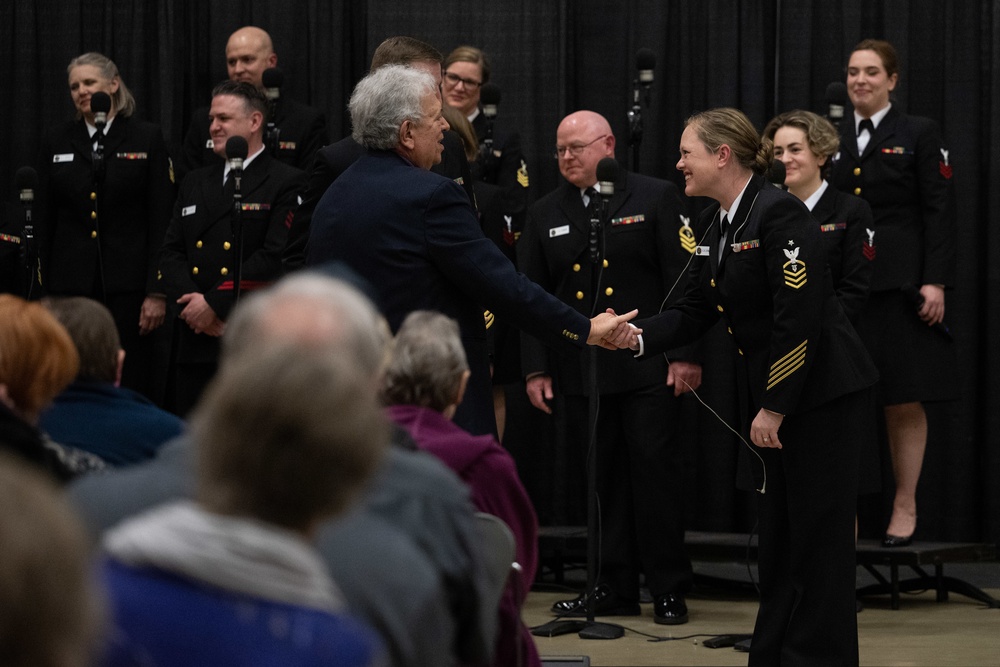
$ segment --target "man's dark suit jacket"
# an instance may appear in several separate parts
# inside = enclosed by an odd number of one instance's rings
[[[291,271],[302,267],[305,262],[306,252],[313,212],[328,188],[345,170],[365,153],[365,149],[349,136],[319,150],[309,172],[306,190],[294,222],[289,232],[287,244],[282,259],[286,271]],[[458,134],[447,130],[444,134],[442,161],[432,167],[431,171],[456,181],[464,188],[470,200],[475,202],[470,166],[464,152],[464,147]]]
[[[329,187],[314,214],[306,264],[314,265],[337,259],[346,263],[374,286],[393,332],[410,312],[421,309],[438,311],[457,320],[472,374],[466,396],[456,415],[455,422],[473,434],[496,433],[484,314],[486,308],[550,344],[585,345],[590,329],[589,320],[564,304],[519,273],[491,241],[484,236],[475,213],[463,189],[453,181],[414,166],[394,152],[372,152],[359,159]]]

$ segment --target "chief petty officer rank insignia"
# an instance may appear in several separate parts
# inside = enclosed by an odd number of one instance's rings
[[[679,215],[681,226],[679,229],[679,235],[681,247],[690,254],[695,254],[697,243],[692,229],[690,225],[690,218],[683,215]]]
[[[805,262],[798,259],[800,248],[796,246],[792,249],[782,249],[788,261],[783,264],[783,271],[786,286],[790,287],[794,289],[799,289],[807,283],[807,275]],[[789,240],[789,246],[794,246],[794,241]]]

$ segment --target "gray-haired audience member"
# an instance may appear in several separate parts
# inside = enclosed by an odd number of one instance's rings
[[[394,665],[420,666],[486,661],[495,632],[495,611],[478,608],[482,595],[482,562],[477,550],[476,529],[468,491],[450,470],[430,455],[391,446],[360,506],[339,520],[322,524],[317,536],[318,548],[351,608],[378,629],[386,643]],[[228,322],[221,357],[221,366],[274,345],[314,346],[352,355],[371,378],[373,387],[379,383],[389,334],[373,305],[351,286],[308,271],[291,276],[242,301]],[[102,532],[124,518],[164,501],[194,495],[194,464],[189,438],[183,437],[165,446],[153,461],[108,475],[84,478],[70,489],[70,495],[95,532]]]
[[[346,615],[344,600],[312,542],[321,523],[344,512],[364,488],[387,447],[389,430],[366,372],[350,350],[289,342],[262,346],[255,354],[230,357],[205,392],[192,418],[191,435],[198,460],[196,502],[180,499],[125,521],[105,534],[102,574],[113,608],[114,626],[106,662],[111,667],[147,662],[153,664],[335,664],[347,667],[384,666],[384,650],[373,630]]]
[[[86,297],[49,297],[42,303],[67,330],[80,358],[79,370],[74,381],[56,397],[51,405],[41,414],[39,425],[54,441],[94,454],[112,466],[127,465],[151,458],[162,444],[179,435],[185,426],[183,420],[157,406],[139,393],[120,386],[125,355],[112,314],[103,304]]]

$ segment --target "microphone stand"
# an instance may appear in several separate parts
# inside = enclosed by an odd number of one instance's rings
[[[233,209],[232,210],[231,227],[233,238],[233,248],[235,261],[233,268],[234,307],[239,301],[241,293],[243,230],[241,219],[242,211],[242,200],[241,187],[242,169],[233,169],[230,174],[234,180]]]
[[[600,554],[600,507],[597,492],[597,475],[596,456],[599,407],[598,363],[598,346],[592,344],[589,348],[589,366],[588,383],[590,391],[588,405],[588,425],[589,433],[586,464],[587,472],[588,511],[587,542],[587,607],[586,624],[579,631],[579,636],[584,639],[615,639],[624,636],[624,627],[614,624],[595,622],[597,576]],[[591,219],[591,245],[590,249],[592,298],[591,307],[591,318],[596,315],[603,266],[604,248],[604,232],[608,221],[609,203],[608,198],[602,194],[595,194],[599,199],[595,212]]]
[[[93,213],[93,219],[96,236],[96,246],[102,303],[107,304],[107,295],[102,247],[103,239],[100,229],[100,220],[99,209],[103,193],[103,183],[105,179],[106,168],[104,152],[104,129],[107,123],[95,119],[96,132],[93,137],[94,147],[92,151],[92,184],[95,195]]]
[[[33,290],[35,283],[36,271],[38,260],[38,255],[33,226],[31,201],[22,199],[25,209],[24,215],[25,219],[22,230],[22,257],[24,276],[24,287],[23,292],[25,300],[31,300]]]
[[[271,156],[277,158],[280,144],[280,128],[276,127],[277,97],[268,97],[268,120],[266,124],[265,141],[268,150]]]
[[[633,102],[631,108],[627,114],[629,125],[629,152],[631,160],[631,169],[633,173],[640,173],[639,165],[640,159],[640,147],[643,137],[644,129],[642,115],[642,107],[640,94],[641,86],[639,79],[633,79]]]

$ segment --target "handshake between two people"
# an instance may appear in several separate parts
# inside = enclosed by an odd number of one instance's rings
[[[596,345],[610,350],[625,349],[639,350],[638,338],[642,330],[629,324],[629,321],[636,317],[638,309],[619,315],[610,308],[591,319],[591,330],[587,340],[588,345]]]

